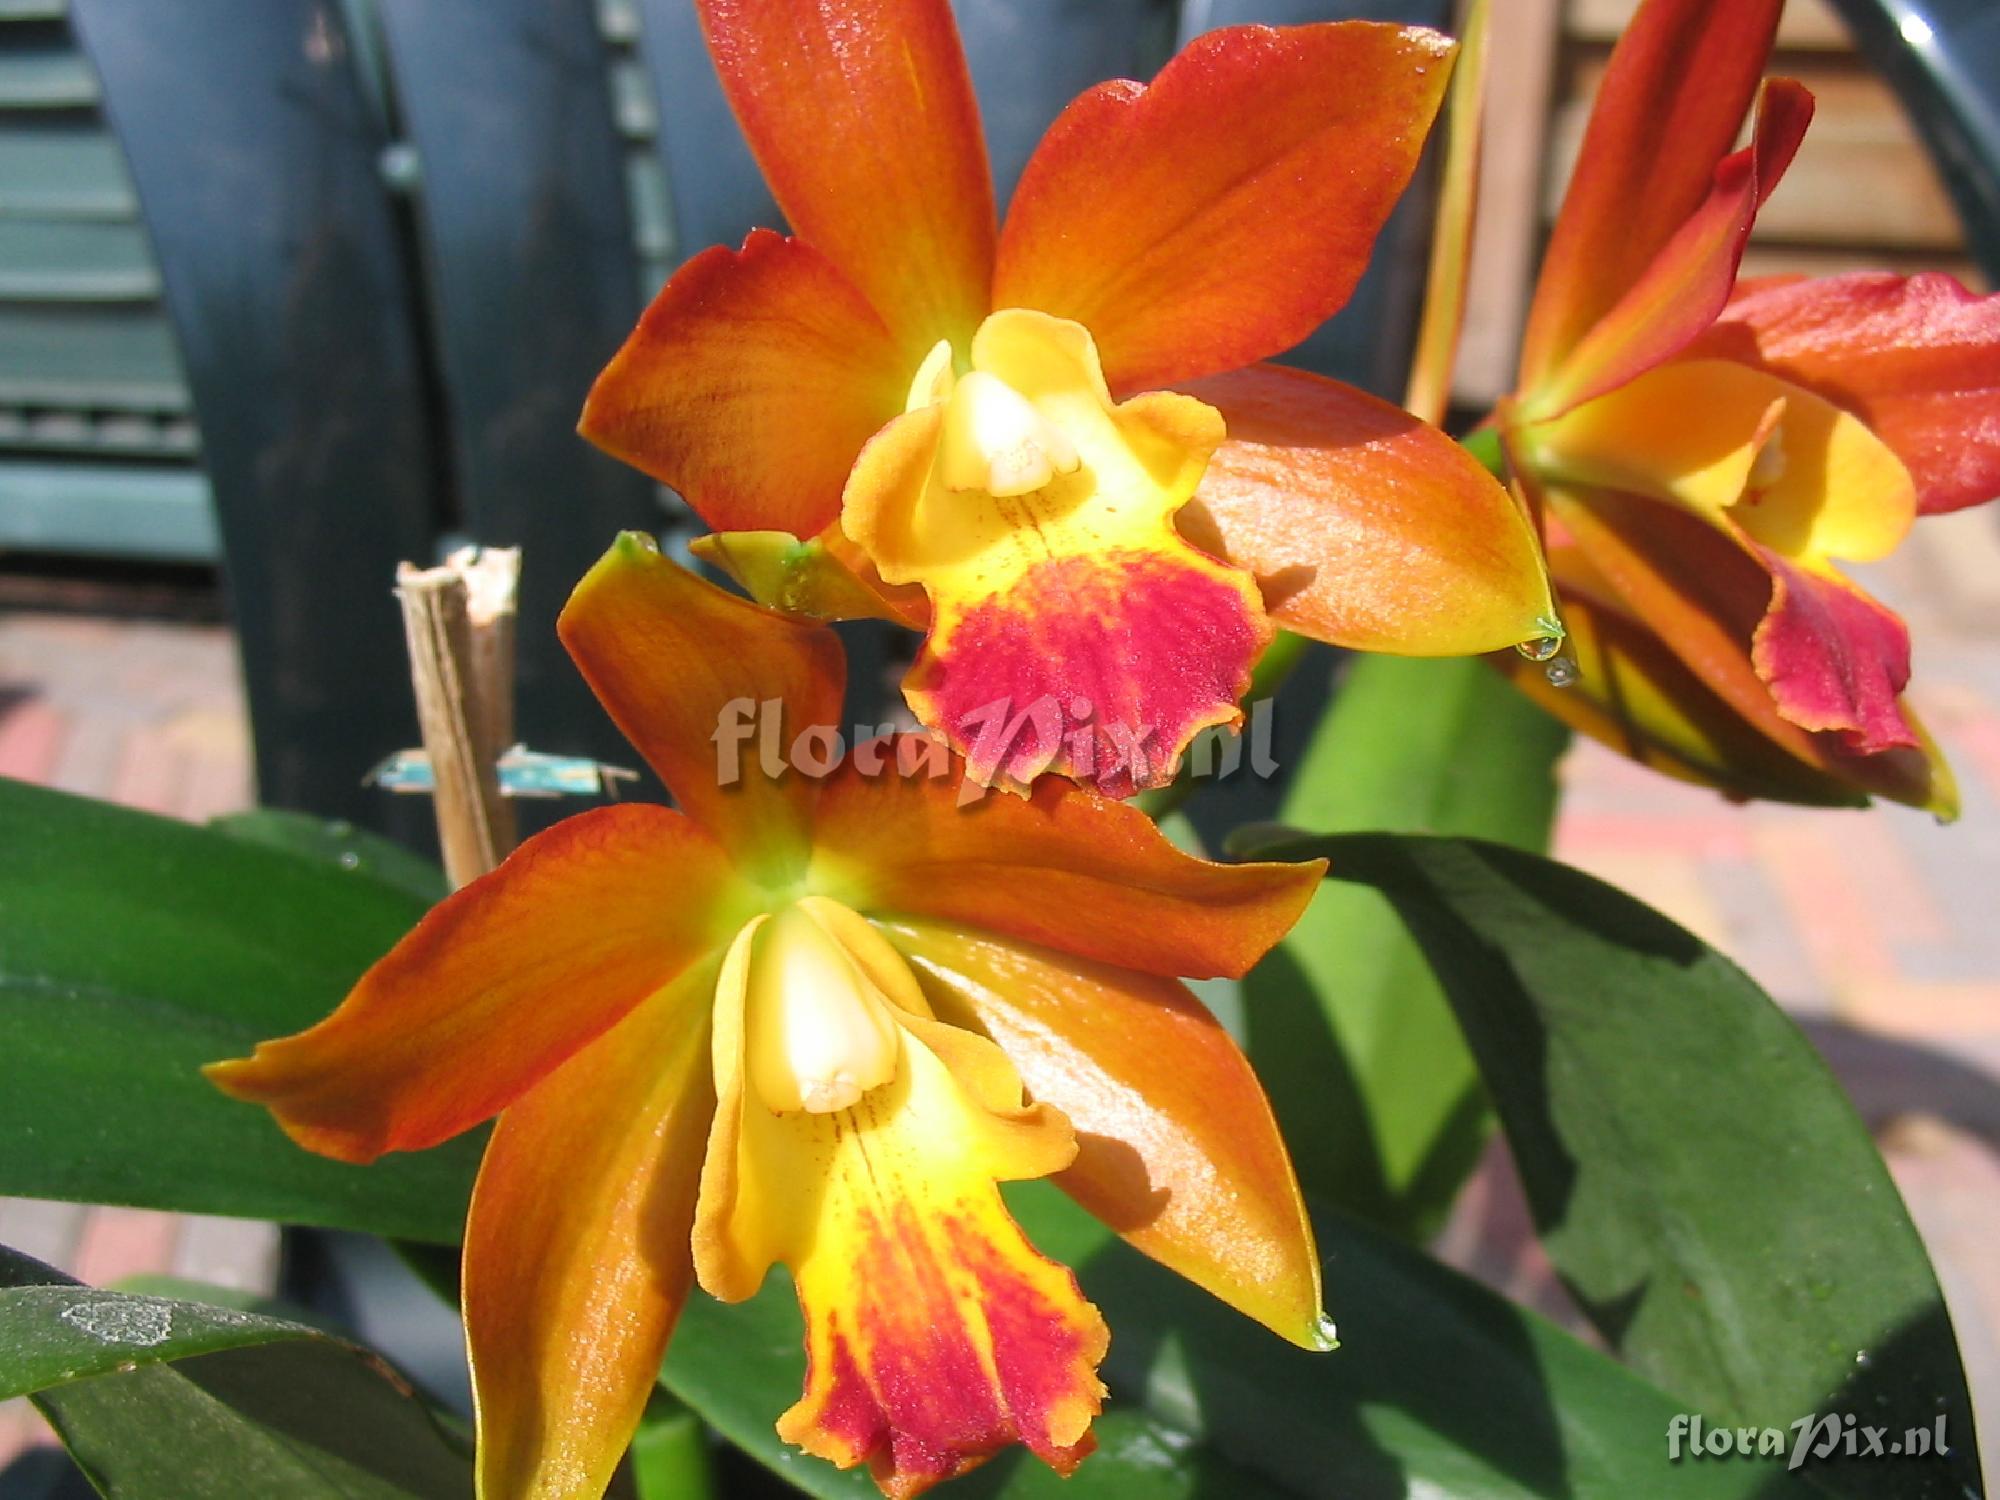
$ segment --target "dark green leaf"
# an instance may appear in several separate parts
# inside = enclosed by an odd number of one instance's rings
[[[266,1500],[441,1500],[471,1495],[471,1465],[400,1377],[368,1352],[309,1327],[262,1315],[183,1300],[95,1290],[13,1252],[0,1250],[0,1394],[30,1393],[79,1466],[104,1495],[126,1500],[205,1500],[240,1494]]]
[[[276,849],[327,864],[405,892],[428,906],[448,895],[449,887],[441,868],[397,843],[343,821],[330,821],[300,813],[271,809],[255,809],[214,818],[207,826],[230,837]]]
[[[1666,918],[1590,876],[1538,857],[1479,842],[1362,835],[1286,844],[1267,851],[1287,857],[1325,854],[1338,878],[1370,885],[1397,905],[1449,993],[1497,1106],[1549,1254],[1593,1322],[1639,1369],[1701,1410],[1729,1423],[1782,1426],[1811,1414],[1845,1416],[1901,1434],[1943,1416],[1955,1450],[1947,1461],[1873,1460],[1811,1469],[1822,1485],[1868,1497],[1953,1496],[1977,1491],[1978,1471],[1969,1399],[1952,1330],[1928,1258],[1862,1121],[1799,1029],[1734,965]]]
[[[1615,1363],[1468,1280],[1346,1218],[1320,1215],[1331,1306],[1341,1321],[1343,1348],[1325,1356],[1297,1350],[1124,1246],[1058,1192],[1037,1183],[1008,1196],[1044,1250],[1078,1268],[1086,1292],[1103,1307],[1114,1336],[1106,1372],[1113,1398],[1099,1429],[1102,1448],[1065,1484],[1028,1456],[1011,1454],[971,1477],[953,1493],[1071,1497],[1308,1495],[1367,1500],[1425,1493],[1465,1500],[1560,1496],[1565,1500],[1803,1500],[1811,1492],[1769,1463],[1669,1464],[1665,1437],[1679,1404]],[[803,1376],[799,1321],[787,1282],[776,1276],[757,1298],[732,1308],[694,1297],[668,1356],[666,1383],[732,1440],[815,1496],[869,1496],[868,1482],[797,1454],[778,1441],[771,1423],[798,1394]]]
[[[8,1081],[0,1091],[0,1193],[135,1205],[365,1229],[439,1241],[456,1239],[480,1143],[475,1138],[361,1169],[314,1157],[291,1144],[261,1110],[225,1099],[198,1074],[202,1063],[246,1053],[257,1041],[298,1030],[330,1012],[356,978],[418,919],[425,903],[374,878],[171,821],[0,779],[0,1046]]]
[[[1328,883],[1289,938],[1244,983],[1246,1045],[1271,1095],[1303,1182],[1312,1191],[1405,1238],[1420,1238],[1440,1220],[1487,1137],[1488,1115],[1471,1058],[1421,954],[1385,901],[1370,890]],[[1479,660],[1408,660],[1368,655],[1355,659],[1302,764],[1283,808],[1283,822],[1315,833],[1367,829],[1474,834],[1545,849],[1556,800],[1551,767],[1568,740],[1564,730]]]

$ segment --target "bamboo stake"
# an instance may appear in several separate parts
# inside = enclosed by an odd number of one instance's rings
[[[414,691],[424,746],[434,777],[434,808],[447,877],[456,889],[493,869],[513,846],[517,836],[513,810],[501,794],[495,762],[511,741],[514,616],[519,550],[495,549],[482,553],[470,548],[454,553],[443,566],[425,569],[406,563],[398,568],[396,592],[402,607]]]

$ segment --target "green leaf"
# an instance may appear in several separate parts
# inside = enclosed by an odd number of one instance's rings
[[[234,839],[269,847],[351,872],[404,892],[428,906],[444,898],[450,887],[440,867],[393,841],[340,820],[331,821],[295,812],[259,808],[212,818],[207,826]]]
[[[1125,1246],[1051,1186],[1011,1188],[1008,1199],[1044,1251],[1078,1268],[1084,1291],[1102,1306],[1113,1333],[1106,1373],[1112,1399],[1098,1427],[1101,1448],[1065,1483],[1023,1453],[1004,1456],[972,1476],[953,1494],[1068,1497],[1193,1496],[1452,1496],[1456,1500],[1681,1500],[1803,1500],[1812,1492],[1769,1463],[1669,1464],[1665,1434],[1681,1405],[1603,1355],[1424,1256],[1341,1216],[1317,1214],[1343,1346],[1329,1355],[1298,1350]],[[797,1454],[777,1439],[771,1423],[798,1396],[804,1372],[798,1317],[786,1279],[776,1275],[758,1296],[732,1308],[692,1298],[670,1351],[664,1379],[730,1439],[813,1495],[857,1499],[874,1493],[866,1480]]]
[[[1640,1370],[1718,1421],[1780,1427],[1811,1414],[1845,1416],[1901,1434],[1943,1418],[1954,1449],[1948,1460],[1863,1460],[1808,1469],[1823,1487],[1873,1497],[1957,1496],[1978,1491],[1972,1414],[1956,1343],[1927,1255],[1868,1132],[1823,1062],[1793,1023],[1731,962],[1646,906],[1588,875],[1513,849],[1470,841],[1361,835],[1283,844],[1266,852],[1288,857],[1327,856],[1337,878],[1368,884],[1396,904],[1448,991],[1501,1116],[1547,1251],[1594,1325]]]
[[[84,1474],[106,1496],[144,1500],[210,1500],[226,1494],[272,1500],[441,1500],[471,1495],[470,1461],[396,1373],[369,1352],[312,1328],[260,1314],[184,1300],[92,1290],[27,1257],[0,1248],[0,1395],[31,1394]]]
[[[1419,1240],[1440,1221],[1487,1138],[1489,1117],[1472,1060],[1422,956],[1387,903],[1369,889],[1328,883],[1288,939],[1243,984],[1247,1049],[1267,1086],[1305,1188],[1394,1233]],[[1481,661],[1355,658],[1331,710],[1318,728],[1281,812],[1285,824],[1319,833],[1367,829],[1474,834],[1545,849],[1556,803],[1552,767],[1568,741],[1566,731]]]
[[[0,779],[0,1046],[8,1081],[0,1091],[0,1194],[125,1204],[360,1229],[442,1242],[456,1241],[481,1142],[477,1136],[363,1168],[314,1157],[286,1139],[264,1111],[222,1097],[197,1071],[206,1062],[247,1053],[258,1041],[299,1030],[330,1012],[358,976],[422,916],[424,902],[373,877],[165,819]]]

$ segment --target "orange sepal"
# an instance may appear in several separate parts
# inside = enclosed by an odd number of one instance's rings
[[[839,724],[846,670],[839,642],[829,627],[784,615],[728,594],[663,556],[649,538],[626,532],[579,583],[557,623],[560,637],[606,711],[665,782],[682,808],[717,837],[746,871],[763,878],[786,879],[802,860],[815,783],[795,773],[767,776],[757,737],[774,712],[785,746],[805,727]]]
[[[469,1128],[504,1108],[715,947],[744,919],[747,898],[719,846],[686,817],[662,807],[633,804],[581,813],[528,840],[494,871],[445,899],[367,973],[333,1015],[301,1034],[259,1044],[250,1058],[211,1064],[204,1073],[228,1095],[268,1107],[287,1134],[307,1149],[348,1162],[368,1162],[388,1150],[421,1150]]]
[[[693,1275],[690,1237],[700,1166],[714,1107],[707,1043],[716,964],[707,961],[643,1004],[503,1111],[481,1164],[466,1227],[462,1297],[477,1420],[479,1493],[511,1500],[553,1500],[602,1493],[635,1430]]]
[[[1757,211],[1787,168],[1814,113],[1812,95],[1794,80],[1778,79],[1767,82],[1760,93],[1752,142],[1717,165],[1710,193],[1619,300],[1590,329],[1550,375],[1523,393],[1523,416],[1530,421],[1555,417],[1645,374],[1687,347],[1712,323],[1728,302]]]
[[[1346,647],[1412,655],[1472,654],[1550,634],[1555,609],[1534,531],[1513,499],[1463,448],[1401,410],[1339,382],[1276,366],[1260,366],[1194,383],[1190,392],[1222,412],[1229,432],[1178,522],[1185,536],[1255,574],[1275,622],[1298,633]]]
[[[676,270],[590,391],[578,430],[598,446],[677,490],[706,522],[717,529],[780,530],[809,536],[833,521],[847,470],[867,438],[901,408],[910,368],[874,309],[825,257],[806,245],[766,230],[753,230],[739,252],[712,246]]]
[[[1860,272],[1814,280],[1775,280],[1741,284],[1722,317],[1692,351],[1698,356],[1730,358],[1769,371],[1857,414],[1900,458],[1916,482],[1919,513],[1943,513],[2000,497],[2000,295],[1975,296],[1947,274],[1933,272],[1904,277],[1888,273]]]
[[[1166,976],[1241,976],[1288,931],[1319,885],[1324,862],[1216,864],[1177,850],[1142,812],[1056,778],[1042,778],[1030,797],[992,796],[965,807],[963,772],[936,743],[907,736],[863,745],[822,789],[811,874],[815,888],[861,911],[900,914],[983,929],[1116,965]]]
[[[1538,390],[1590,329],[1615,305],[1709,195],[1715,166],[1731,151],[1769,54],[1783,0],[1644,0],[1614,50],[1594,103],[1577,162],[1544,259],[1523,342],[1520,390]]]
[[[941,1021],[980,1029],[1000,1045],[1035,1098],[1061,1109],[1078,1132],[1077,1161],[1054,1179],[1090,1211],[1144,1252],[1296,1344],[1315,1349],[1327,1348],[1330,1331],[1321,1308],[1319,1260],[1295,1175],[1262,1088],[1235,1042],[1180,983],[933,924],[890,921],[884,929],[927,979],[926,994]]]
[[[992,305],[1033,308],[1084,324],[1098,339],[1113,389],[1141,389],[1243,366],[1293,346],[1344,304],[1368,262],[1372,243],[1414,169],[1448,79],[1453,43],[1422,28],[1349,22],[1278,28],[1247,26],[1214,31],[1188,44],[1148,86],[1112,81],[1085,92],[1056,120],[1023,171],[1001,238]]]
[[[978,110],[947,0],[698,0],[698,11],[723,88],[779,206],[795,233],[829,258],[870,301],[895,335],[905,385],[928,349],[941,337],[963,343],[985,312],[995,239],[994,201]],[[781,430],[764,437],[791,441]]]

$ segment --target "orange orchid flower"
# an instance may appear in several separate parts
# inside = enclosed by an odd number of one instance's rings
[[[967,752],[972,777],[1017,789],[1050,768],[1120,796],[1171,779],[1186,744],[1204,726],[1240,723],[1239,699],[1275,624],[1339,645],[1409,654],[1470,654],[1544,636],[1554,628],[1547,580],[1531,530],[1508,496],[1436,430],[1346,385],[1258,362],[1295,345],[1347,300],[1415,164],[1449,76],[1454,45],[1434,31],[1364,23],[1228,28],[1192,42],[1149,86],[1116,80],[1086,91],[1057,119],[1026,166],[1001,229],[967,66],[945,0],[697,0],[709,47],[730,101],[794,236],[754,231],[739,250],[709,248],[675,273],[592,391],[580,428],[590,439],[675,488],[718,534],[706,552],[766,602],[829,615],[876,613],[928,632],[903,690],[917,718]]]
[[[867,1462],[885,1494],[912,1496],[1018,1440],[1063,1473],[1090,1451],[1107,1330],[1067,1270],[1039,1256],[1005,1212],[997,1182],[1049,1176],[1139,1248],[1299,1345],[1330,1348],[1311,1230],[1268,1104],[1243,1055],[1177,977],[1241,974],[1282,936],[1311,897],[1324,864],[1214,864],[1177,852],[1140,812],[1061,781],[961,808],[943,748],[919,737],[860,745],[824,777],[770,767],[717,732],[743,705],[781,713],[788,732],[836,723],[845,669],[832,630],[723,594],[628,535],[581,582],[560,620],[560,634],[601,701],[684,809],[625,804],[567,818],[438,906],[318,1026],[207,1070],[228,1094],[263,1105],[301,1146],[347,1162],[431,1146],[497,1114],[465,1229],[463,1290],[484,1500],[600,1495],[635,1427],[691,1282],[728,1302],[750,1297],[775,1261],[789,1266],[806,1321],[807,1389],[777,1425],[784,1438],[843,1467]]]
[[[1559,689],[1510,662],[1519,682],[1570,723],[1647,764],[1738,796],[1849,804],[1877,794],[1951,816],[1956,800],[1947,768],[1902,696],[1911,668],[1904,623],[1845,576],[1840,563],[1874,561],[1894,550],[1915,520],[2000,496],[2000,298],[1974,296],[1945,274],[1736,280],[1753,219],[1791,159],[1812,114],[1811,94],[1791,80],[1763,80],[1781,0],[1645,0],[1612,56],[1542,271],[1526,334],[1517,395],[1498,415],[1508,462],[1540,512],[1578,671],[1575,685]],[[1754,98],[1751,141],[1734,147]]]

